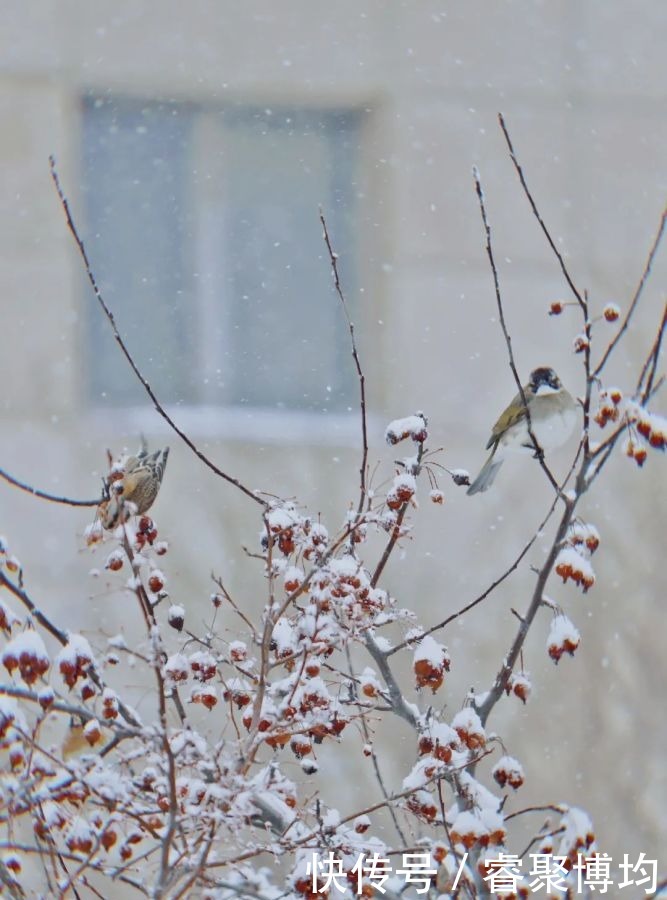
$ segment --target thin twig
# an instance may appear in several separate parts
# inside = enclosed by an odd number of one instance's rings
[[[367,745],[370,745],[371,757],[377,781],[383,796],[388,802],[390,795],[384,781],[375,749],[372,743],[369,728],[364,715],[362,713],[360,720],[364,738]],[[351,688],[354,700],[361,709],[361,705],[358,700],[357,680],[354,675],[353,666],[349,642],[345,648],[351,683]],[[407,841],[399,822],[393,805],[389,804],[388,809],[397,833],[403,845],[407,845]]]
[[[346,824],[363,815],[367,815],[414,794],[416,789],[414,786],[388,796],[387,800],[379,801],[347,815],[339,820],[336,827]],[[483,760],[491,751],[487,750],[458,766],[447,766],[441,763],[436,772],[420,784],[419,789],[423,789],[443,778],[447,779],[454,773],[467,769]],[[226,859],[217,860],[209,865],[211,869],[230,866],[264,852],[271,852],[270,848],[261,847]],[[299,847],[307,846],[309,842],[322,837],[322,828],[318,827],[306,834],[286,843],[286,849],[292,850]],[[327,833],[331,826],[325,826],[323,831]]]
[[[367,650],[374,660],[387,687],[392,708],[395,714],[402,718],[416,730],[418,727],[418,712],[416,707],[406,701],[387,659],[387,655],[378,645],[371,633],[367,632],[364,639]]]
[[[68,633],[54,625],[44,613],[43,614],[22,587],[15,584],[0,570],[0,586],[5,586],[28,610],[33,618],[63,646],[67,645],[69,640]],[[119,709],[125,720],[135,727],[140,728],[141,723],[129,708],[119,700]],[[88,669],[87,673],[100,692],[104,689],[104,683],[92,664]]]
[[[176,781],[176,765],[168,734],[167,692],[163,667],[167,660],[167,655],[162,646],[162,640],[154,608],[139,577],[139,571],[128,535],[127,527],[123,526],[122,545],[135,578],[134,591],[145,619],[147,631],[152,647],[153,663],[152,667],[155,675],[162,747],[167,763],[167,778],[169,805],[166,831],[161,838],[159,871],[157,881],[158,897],[167,887],[173,874],[170,862],[170,852],[177,827],[178,803]],[[186,721],[185,713],[175,687],[171,692],[182,726]]]
[[[375,588],[390,557],[397,543],[402,535],[402,524],[409,507],[410,501],[404,501],[397,513],[396,520],[391,527],[391,532],[390,537],[376,566],[371,578],[371,587]],[[418,447],[417,458],[414,474],[417,475],[421,470],[423,458],[426,451],[423,443],[419,443]]]
[[[263,507],[267,507],[268,503],[255,492],[241,483],[239,479],[229,475],[212,462],[195,444],[189,436],[174,422],[158,399],[154,391],[134,360],[118,330],[113,313],[102,296],[84,246],[73,220],[68,201],[62,189],[57,171],[54,157],[50,156],[51,176],[62,205],[68,226],[80,253],[88,280],[99,303],[112,329],[114,337],[130,366],[151,400],[156,411],[199,459],[217,475],[236,487],[247,496]]]
[[[33,618],[64,647],[68,642],[68,634],[52,623],[49,619],[36,605],[25,591],[20,587],[7,578],[3,571],[0,569],[0,586],[6,587],[28,610]]]
[[[546,805],[541,805],[526,807],[505,816],[504,821],[506,822],[512,819],[528,813],[537,812],[543,812],[550,811],[562,815],[567,812],[567,808],[551,804],[544,804]]]
[[[641,276],[633,297],[622,324],[615,336],[605,351],[593,374],[598,376],[628,327],[629,323],[642,295],[644,287],[651,271],[653,263],[663,237],[667,221],[667,206],[662,213],[659,225],[650,250]]]
[[[13,842],[4,841],[0,843],[0,851],[4,852],[9,850],[27,855],[31,854],[43,856],[49,852],[48,848]],[[148,898],[149,893],[145,886],[141,883],[121,873],[116,873],[114,877],[118,880],[133,887]],[[64,858],[73,862],[81,862],[81,857],[71,852],[60,850],[57,852]],[[91,869],[100,874],[106,874],[105,870],[100,866],[94,864]]]
[[[360,496],[357,511],[357,517],[361,515],[367,494],[366,480],[367,476],[368,445],[366,400],[365,389],[365,379],[356,344],[354,325],[350,317],[348,306],[341,285],[338,269],[338,256],[333,249],[324,215],[320,207],[319,215],[323,230],[323,235],[329,256],[334,280],[334,286],[341,303],[350,334],[352,356],[354,360],[359,382],[362,438],[362,456],[360,468]]]
[[[558,249],[539,211],[525,179],[522,168],[518,161],[503,115],[499,112],[498,120],[509,149],[511,159],[531,208],[547,240],[559,263],[561,270],[566,281],[580,306],[584,308],[584,298],[576,286],[568,270],[562,255]]]
[[[507,347],[510,367],[526,414],[526,423],[529,436],[535,451],[535,455],[553,488],[558,492],[559,486],[544,458],[544,453],[537,440],[533,431],[530,410],[522,383],[517,370],[512,347],[512,340],[505,321],[504,312],[498,274],[492,246],[490,225],[488,219],[484,197],[478,170],[474,168],[473,175],[486,237],[486,250],[492,272],[496,299],[500,323]]]
[[[26,483],[21,481],[4,470],[0,467],[0,477],[14,486],[38,498],[52,502],[77,507],[97,507],[103,498],[102,496],[92,500],[79,500],[51,494],[36,488]]]
[[[226,588],[220,576],[216,576],[212,573],[211,577],[213,581],[219,588],[222,594],[232,608],[242,620],[249,628],[255,639],[257,638],[257,633],[254,625],[251,620],[247,617],[233,599],[231,595]]]
[[[401,536],[403,520],[407,511],[408,503],[406,502],[399,509],[395,523],[391,527],[391,535],[377,564],[371,579],[371,587],[375,588],[388,561],[397,543]]]
[[[545,831],[543,830],[531,839],[519,856],[520,859],[525,858],[534,845],[546,838],[551,838],[563,833],[567,830],[565,825],[561,825],[551,831]]]
[[[563,274],[576,297],[584,320],[584,328],[588,343],[584,357],[586,385],[583,407],[583,429],[582,438],[573,467],[581,453],[582,458],[572,495],[564,496],[543,459],[540,460],[549,479],[564,503],[563,513],[545,562],[539,570],[537,579],[527,611],[520,624],[509,651],[505,657],[491,689],[477,708],[483,725],[505,689],[543,598],[543,592],[574,516],[577,503],[589,488],[588,474],[592,461],[588,434],[591,396],[592,387],[595,379],[591,372],[590,355],[591,326],[588,308],[588,296],[578,291],[533,199],[518,161],[502,115],[499,115],[499,122],[509,148],[511,157],[534,214],[559,262]],[[517,383],[518,377],[513,361],[510,337],[505,326],[498,280],[491,244],[491,238],[479,176],[475,170],[475,183],[486,233],[486,247],[493,275],[500,318],[510,357],[510,364]],[[528,419],[529,433],[537,448],[537,443],[530,429],[530,417],[522,388],[521,393]]]
[[[254,761],[255,756],[261,742],[259,738],[259,727],[263,704],[267,689],[270,683],[269,678],[270,645],[274,627],[281,617],[282,611],[276,615],[274,595],[274,568],[272,562],[272,557],[274,542],[274,535],[271,530],[266,512],[263,521],[267,537],[267,555],[266,564],[268,576],[268,602],[264,612],[264,619],[260,647],[260,662],[256,693],[253,700],[253,706],[252,717],[245,746],[239,756],[237,763],[237,771],[241,774],[245,775]]]
[[[410,645],[419,641],[424,637],[444,628],[482,602],[504,581],[516,570],[547,524],[554,512],[560,496],[571,476],[579,456],[578,452],[550,507],[545,516],[519,554],[505,571],[489,585],[485,591],[456,612],[450,615],[444,620],[432,626],[426,630],[414,641],[403,641],[386,652],[386,656],[390,656]]]
[[[643,403],[647,401],[653,390],[654,381],[661,351],[662,342],[667,325],[667,303],[665,303],[663,310],[662,318],[652,347],[648,355],[637,383],[636,394],[641,394],[641,398]],[[645,388],[643,385],[648,371],[648,377]]]
[[[492,687],[481,704],[476,709],[484,726],[491,711],[504,691],[523,646],[533,621],[542,603],[544,589],[573,518],[577,501],[586,488],[582,485],[575,495],[574,499],[566,499],[563,514],[546,560],[539,572],[528,609],[518,629],[509,651],[506,655]],[[584,460],[583,467],[588,464]]]
[[[83,722],[87,722],[96,718],[95,713],[83,706],[77,706],[56,698],[49,707],[49,711],[60,712],[79,719]],[[0,695],[12,697],[37,704],[41,701],[40,693],[26,688],[10,684],[0,684]],[[105,722],[105,727],[114,732],[114,738],[116,745],[123,740],[142,737],[145,733],[140,729],[131,729],[112,721]]]

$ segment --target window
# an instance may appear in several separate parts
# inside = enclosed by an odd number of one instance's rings
[[[218,111],[180,103],[143,103],[135,100],[89,98],[83,106],[83,191],[86,219],[86,244],[96,276],[130,350],[164,402],[225,408],[316,411],[341,411],[356,403],[355,380],[349,357],[348,335],[333,288],[318,217],[318,205],[322,205],[339,254],[349,302],[358,296],[356,214],[361,116],[357,112],[239,108]],[[147,402],[144,393],[119,353],[107,324],[93,303],[86,305],[87,389],[92,406],[134,406]]]

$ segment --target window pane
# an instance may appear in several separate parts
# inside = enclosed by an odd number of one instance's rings
[[[347,333],[338,298],[334,294],[318,216],[318,206],[323,206],[340,261],[347,296],[352,303],[356,294],[356,274],[354,261],[355,167],[358,123],[355,115],[247,111],[225,116],[226,222],[229,296],[226,317],[229,339],[223,345],[232,403],[317,410],[347,407],[354,396],[354,380]]]
[[[83,189],[87,219],[86,244],[96,276],[132,353],[163,401],[249,407],[336,410],[356,403],[356,387],[346,327],[332,281],[318,217],[319,205],[325,209],[350,304],[356,299],[355,235],[359,118],[355,113],[236,110],[217,112],[184,104],[149,103],[117,99],[85,101],[83,129]],[[146,402],[146,397],[117,348],[110,329],[87,291],[88,392],[94,404],[125,405]]]
[[[191,401],[195,398],[194,345],[193,336],[196,323],[192,270],[189,260],[191,248],[192,214],[188,207],[190,156],[191,111],[182,105],[150,104],[115,99],[85,101],[83,123],[83,190],[87,224],[85,245],[103,295],[116,315],[118,327],[135,359],[165,402]],[[110,329],[88,290],[86,294],[87,311],[88,387],[91,400],[98,405],[122,405],[146,402],[146,395],[121,354]]]

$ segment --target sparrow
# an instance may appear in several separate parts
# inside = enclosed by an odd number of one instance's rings
[[[526,412],[521,393],[517,394],[495,423],[486,449],[491,448],[491,452],[477,477],[467,490],[467,494],[472,495],[490,488],[505,457],[505,451],[533,451],[539,456],[543,451],[554,449],[565,443],[571,434],[577,419],[577,403],[563,386],[553,368],[541,367],[532,371],[529,382],[522,388],[530,415],[531,430],[540,448],[536,450],[529,433]]]
[[[149,456],[146,441],[142,438],[141,449],[136,455],[128,457],[116,471],[118,475],[108,485],[109,497],[101,503],[98,510],[103,527],[111,531],[121,520],[122,514],[125,519],[131,514],[143,515],[154,503],[160,488],[169,452],[169,447],[156,451]]]

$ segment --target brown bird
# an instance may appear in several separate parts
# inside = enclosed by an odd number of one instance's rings
[[[529,410],[531,429],[541,451],[555,449],[567,441],[575,425],[577,417],[577,403],[563,386],[554,370],[548,367],[539,367],[531,373],[529,382],[523,387],[525,406],[521,393],[517,394],[495,423],[486,448],[492,450],[476,479],[468,489],[467,494],[471,495],[489,490],[508,451],[536,452],[529,433],[526,406]]]
[[[138,455],[128,457],[119,469],[119,475],[109,485],[110,496],[100,504],[99,513],[103,527],[108,530],[115,528],[118,523],[133,514],[142,515],[149,510],[156,498],[160,488],[169,452],[169,447],[156,451],[149,455],[144,439]]]

